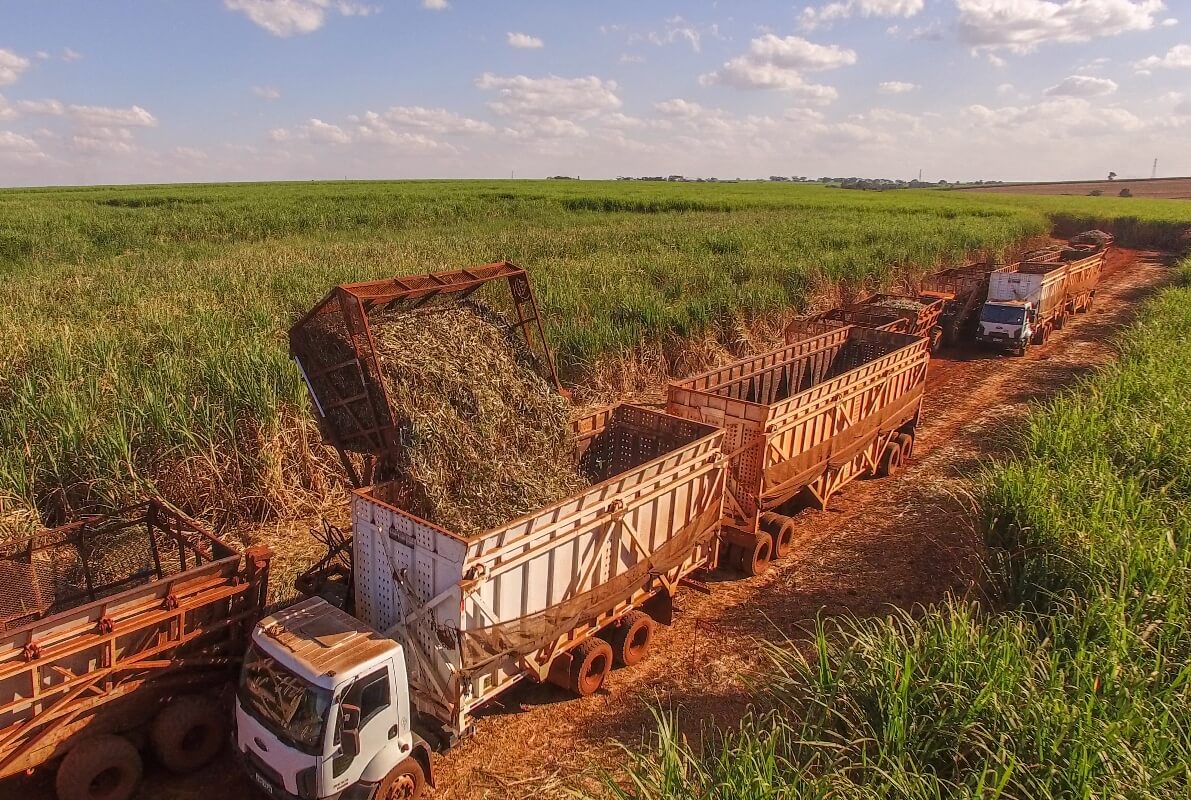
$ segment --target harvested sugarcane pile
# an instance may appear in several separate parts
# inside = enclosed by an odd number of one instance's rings
[[[432,310],[373,316],[369,321],[385,388],[402,436],[402,457],[398,468],[406,509],[460,535],[469,536],[500,525],[578,492],[588,484],[574,464],[569,405],[535,369],[532,356],[501,316],[476,303],[466,303]]]
[[[890,297],[883,298],[879,304],[880,306],[899,310],[918,312],[924,304],[920,301],[914,298],[908,297]]]

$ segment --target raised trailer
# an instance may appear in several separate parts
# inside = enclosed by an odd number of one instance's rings
[[[716,564],[726,471],[722,450],[724,432],[712,425],[622,404],[581,419],[575,425],[577,463],[595,484],[577,495],[469,539],[462,537],[403,510],[404,487],[398,481],[358,490],[352,496],[356,611],[354,617],[315,597],[263,621],[255,633],[237,708],[237,748],[255,781],[274,796],[328,798],[346,790],[358,796],[416,796],[430,775],[429,741],[444,746],[471,731],[476,710],[521,680],[549,681],[584,696],[598,690],[613,665],[632,665],[647,655],[655,622],[669,623],[674,590],[691,572]],[[318,709],[295,722],[291,708]],[[308,737],[294,737],[293,728],[312,731]],[[308,705],[284,698],[315,697]]]
[[[765,570],[772,555],[780,556],[789,546],[793,534],[792,505],[807,499],[824,509],[834,493],[859,475],[889,475],[909,456],[920,415],[929,358],[929,342],[925,337],[847,326],[668,385],[667,409],[671,414],[725,428],[724,448],[729,458],[723,539],[732,550],[720,560],[734,559],[738,567],[752,575]]]
[[[345,284],[336,287],[292,327],[289,334],[290,351],[306,383],[324,440],[335,448],[355,489],[390,478],[389,467],[399,462],[402,436],[401,423],[393,412],[381,374],[368,316],[383,312],[400,313],[481,296],[509,307],[516,320],[513,325],[543,378],[561,391],[552,354],[547,344],[532,287],[525,270],[506,261],[454,271]],[[506,299],[494,291],[503,285],[508,290]]]
[[[226,717],[205,693],[230,680],[266,601],[269,550],[251,547],[243,556],[192,520],[160,501],[153,500],[0,546],[0,624],[0,779],[58,760],[55,784],[60,800],[123,800],[135,793],[143,766],[132,734],[147,725],[148,741],[160,762],[173,771],[190,771],[213,758],[226,740]]]
[[[1017,271],[1018,263],[1007,264],[971,264],[941,271],[925,277],[921,285],[923,295],[939,297],[943,302],[943,308],[938,322],[942,330],[942,345],[951,346],[974,334],[980,309],[987,295],[989,278],[992,273]]]

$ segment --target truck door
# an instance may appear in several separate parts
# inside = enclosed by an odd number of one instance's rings
[[[332,760],[332,787],[338,789],[357,781],[373,758],[401,735],[402,729],[391,671],[387,664],[361,677],[347,690],[342,701],[334,736],[334,744],[340,753]]]

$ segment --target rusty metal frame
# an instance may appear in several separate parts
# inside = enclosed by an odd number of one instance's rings
[[[29,712],[0,733],[0,778],[23,771],[61,754],[74,736],[95,723],[102,729],[121,729],[117,719],[146,717],[157,705],[159,692],[180,685],[193,691],[226,677],[266,604],[271,551],[266,547],[250,547],[242,554],[169,505],[157,500],[150,500],[104,516],[90,517],[41,535],[42,539],[62,543],[78,541],[140,525],[170,534],[193,558],[185,569],[167,575],[160,570],[141,585],[106,594],[117,585],[89,586],[89,592],[102,595],[61,611],[0,634],[0,685],[17,691],[0,699],[0,716]],[[204,619],[202,610],[222,608],[214,619]],[[76,667],[90,664],[85,673]]]
[[[540,311],[526,269],[504,260],[454,271],[398,277],[339,285],[293,325],[289,332],[290,351],[301,371],[315,409],[323,439],[335,448],[355,489],[373,484],[378,466],[397,457],[401,447],[400,433],[392,415],[389,396],[382,381],[369,381],[367,375],[379,376],[380,368],[367,315],[381,311],[409,312],[437,303],[463,301],[491,282],[506,281],[516,321],[511,325],[521,335],[530,351],[540,361],[545,377],[558,391],[562,391],[553,354],[547,341]],[[313,370],[317,355],[310,341],[311,328],[327,313],[343,322],[354,357]],[[352,421],[352,430],[347,434],[328,421],[329,411],[339,411]],[[332,378],[341,378],[351,389],[342,392]],[[363,468],[358,470],[350,454],[363,457]],[[316,383],[325,389],[319,393]]]

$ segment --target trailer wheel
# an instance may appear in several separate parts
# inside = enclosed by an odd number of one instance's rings
[[[737,546],[738,557],[737,564],[738,570],[748,576],[757,576],[765,573],[769,567],[773,550],[773,539],[768,533],[756,533],[751,546]]]
[[[1056,317],[1054,325],[1055,329],[1059,330],[1063,329],[1065,325],[1066,313],[1063,313]]]
[[[914,437],[910,434],[904,432],[897,434],[896,439],[899,443],[901,448],[901,461],[902,465],[909,461],[913,454],[914,442]]]
[[[901,465],[903,452],[901,444],[896,437],[889,440],[884,449],[875,475],[879,478],[889,477],[896,474]]]
[[[376,795],[377,800],[415,800],[422,794],[426,781],[424,768],[416,758],[411,756],[399,763],[382,781]]]
[[[610,631],[609,643],[612,649],[614,662],[617,666],[629,667],[641,662],[648,656],[655,628],[654,620],[645,612],[634,610],[627,613],[616,627]]]
[[[788,516],[771,512],[762,515],[761,522],[762,527],[770,536],[772,540],[771,552],[773,560],[783,558],[788,555],[792,548],[797,526],[794,520]]]
[[[195,771],[210,762],[221,751],[226,735],[226,725],[223,714],[215,704],[200,696],[183,696],[175,699],[157,714],[150,726],[149,737],[152,750],[162,765],[172,772],[181,774]]]
[[[582,697],[590,696],[601,687],[610,671],[613,659],[612,647],[600,637],[591,637],[571,650],[569,659],[561,658],[556,662],[561,669],[551,670],[550,681]]]
[[[137,791],[143,772],[142,759],[134,746],[124,738],[113,735],[102,735],[82,741],[69,751],[58,768],[55,780],[56,793],[59,800],[127,800]]]

